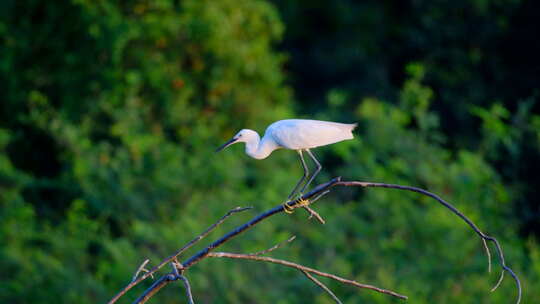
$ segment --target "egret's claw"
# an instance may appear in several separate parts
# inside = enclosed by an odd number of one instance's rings
[[[300,207],[305,207],[309,206],[310,202],[309,199],[304,199],[300,197],[297,204]]]
[[[296,208],[302,207],[306,207],[310,205],[310,203],[311,203],[309,199],[304,199],[301,197],[297,199],[293,205],[289,205],[287,202],[283,204],[283,208],[285,213],[290,214],[294,212],[292,211]]]
[[[283,204],[284,212],[288,214],[292,214],[293,213],[294,207],[288,205],[287,202]]]

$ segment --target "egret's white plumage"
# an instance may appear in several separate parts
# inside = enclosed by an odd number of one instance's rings
[[[258,159],[263,159],[269,156],[274,150],[282,148],[294,150],[298,151],[301,159],[304,170],[304,175],[291,194],[289,198],[295,193],[298,187],[308,175],[308,170],[303,158],[302,151],[306,151],[317,165],[317,169],[310,179],[302,189],[302,191],[308,186],[322,167],[309,149],[330,144],[354,138],[352,132],[357,125],[315,120],[297,119],[288,119],[275,122],[268,126],[262,139],[260,137],[257,132],[249,129],[244,129],[240,131],[230,140],[221,146],[217,151],[219,151],[235,143],[242,142],[246,142],[245,151],[248,156]]]
[[[275,122],[268,127],[263,138],[263,142],[267,137],[276,142],[279,146],[293,150],[308,149],[331,144],[353,138],[352,130],[356,127],[356,124],[347,124],[332,122],[314,120],[296,119],[289,119]]]

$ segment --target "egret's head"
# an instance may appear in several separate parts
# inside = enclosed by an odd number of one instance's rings
[[[216,150],[216,152],[218,152],[233,144],[240,142],[248,142],[257,137],[258,137],[258,135],[255,131],[248,129],[243,129],[237,133],[234,137],[225,143]]]

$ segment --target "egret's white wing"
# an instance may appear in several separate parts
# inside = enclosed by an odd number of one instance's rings
[[[299,149],[307,149],[330,144],[353,138],[352,131],[357,124],[345,124],[332,122],[312,120],[293,119],[277,121],[269,126],[265,132],[265,136],[271,136],[277,144],[285,148],[298,150]]]

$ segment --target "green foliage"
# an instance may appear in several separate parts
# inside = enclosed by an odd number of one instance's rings
[[[302,172],[295,154],[279,151],[263,162],[247,159],[239,145],[217,155],[213,150],[236,130],[247,126],[260,131],[273,120],[294,116],[293,107],[310,112],[310,105],[293,102],[291,88],[285,84],[285,54],[276,50],[276,44],[303,29],[280,21],[291,18],[266,1],[198,0],[176,1],[171,0],[122,2],[77,0],[51,3],[5,0],[0,11],[0,82],[4,87],[0,115],[0,241],[0,303],[103,303],[128,282],[141,262],[148,258],[154,266],[235,206],[253,205],[256,213],[282,202]],[[498,237],[504,247],[508,264],[519,274],[525,286],[524,303],[531,303],[539,297],[540,251],[536,238],[519,236],[524,223],[535,223],[536,218],[518,161],[540,147],[540,117],[534,113],[534,97],[512,110],[503,101],[488,106],[464,101],[451,108],[481,124],[474,148],[452,144],[451,134],[440,128],[446,117],[435,111],[442,98],[430,85],[436,73],[438,86],[455,86],[457,75],[424,60],[409,60],[398,88],[382,85],[386,102],[377,94],[361,94],[351,85],[333,85],[322,94],[324,110],[314,111],[317,118],[360,122],[357,139],[315,151],[323,158],[324,169],[317,181],[339,175],[351,179],[415,185],[439,194],[459,208],[487,232]],[[508,277],[496,293],[488,293],[499,273],[489,275],[480,239],[461,221],[428,197],[386,189],[337,189],[315,205],[328,222],[324,227],[307,219],[301,211],[291,216],[279,215],[224,246],[223,250],[254,253],[297,234],[297,241],[271,254],[299,263],[407,294],[414,303],[508,303],[515,296],[515,287]],[[331,300],[300,273],[278,266],[246,261],[206,260],[188,272],[198,303],[326,303]],[[347,303],[393,303],[389,297],[325,281]],[[319,60],[326,70],[343,71],[349,63],[351,48],[347,45],[337,50],[336,60]],[[520,1],[473,1],[474,18],[489,18],[496,7]],[[356,7],[344,2],[330,10],[344,22],[358,17]],[[232,216],[208,241],[249,219],[254,212]],[[178,303],[181,292],[173,285],[155,296],[160,303]],[[423,4],[431,8],[421,22],[435,22],[444,8]],[[142,290],[142,286],[130,292],[122,302],[133,300]],[[370,36],[357,36],[368,45],[377,40]],[[469,59],[484,62],[480,49]],[[377,24],[374,16],[362,19],[365,24]],[[293,81],[295,92],[304,97],[301,86]],[[506,159],[512,166],[500,167],[499,160]],[[361,55],[367,58],[378,48]],[[509,21],[503,16],[500,28]],[[301,2],[291,1],[293,8]]]

